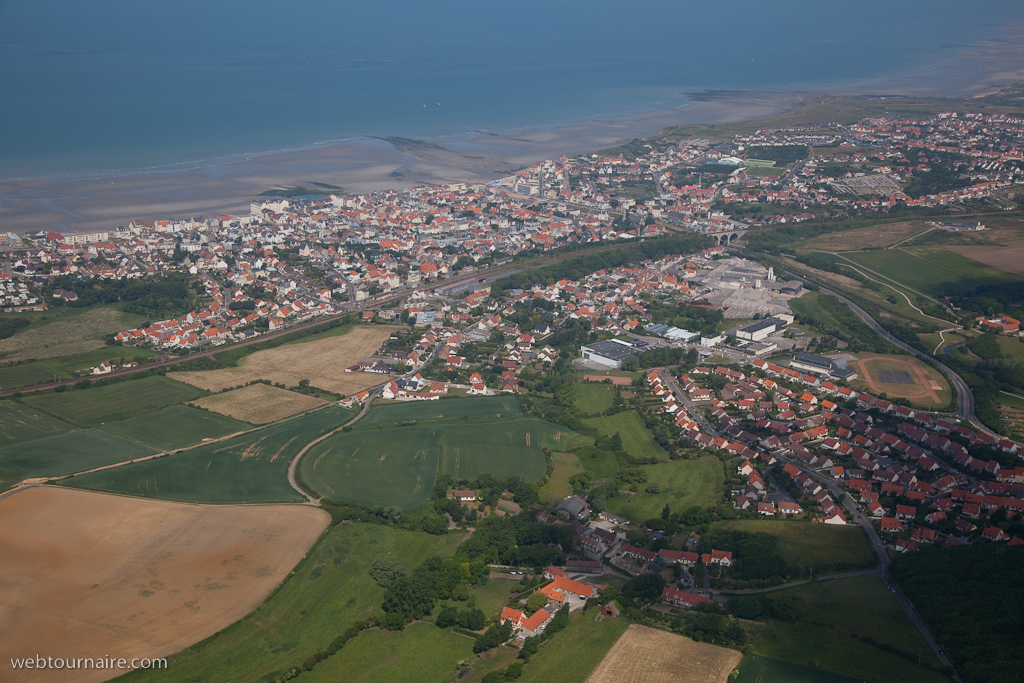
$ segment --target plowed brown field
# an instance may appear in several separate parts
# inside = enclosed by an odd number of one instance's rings
[[[141,658],[166,657],[210,636],[246,615],[266,598],[300,560],[329,522],[327,513],[307,506],[201,506],[117,496],[56,487],[42,487],[25,490],[0,500],[0,648],[0,680],[22,682],[104,681],[126,672],[115,670],[12,670],[11,658],[31,656]]]
[[[588,678],[586,683],[724,683],[733,669],[739,665],[742,655],[736,651],[704,643],[698,643],[685,637],[633,624],[627,629]]]
[[[385,381],[388,376],[361,372],[346,373],[345,368],[376,352],[393,331],[394,328],[367,326],[356,328],[346,334],[318,340],[284,345],[274,348],[256,352],[240,360],[237,367],[205,371],[167,373],[168,377],[213,391],[246,384],[250,380],[264,379],[294,387],[303,379],[309,379],[313,386],[344,395],[350,395]]]

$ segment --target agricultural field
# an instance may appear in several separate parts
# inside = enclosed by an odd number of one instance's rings
[[[95,428],[64,433],[0,449],[0,489],[28,478],[50,477],[70,474],[151,455],[157,452],[145,446]]]
[[[656,458],[663,461],[668,460],[668,453],[660,446],[655,441],[643,420],[636,412],[629,410],[616,413],[612,415],[586,419],[585,423],[596,428],[602,435],[609,436],[619,433],[622,440],[623,450],[637,458]]]
[[[851,388],[870,392],[876,395],[884,393],[889,397],[906,398],[916,407],[940,410],[949,407],[954,395],[948,382],[942,374],[927,364],[910,356],[885,355],[881,354],[861,354],[863,358],[850,364],[857,370],[858,378],[849,382]]]
[[[739,666],[739,675],[734,683],[864,683],[863,679],[846,676],[832,672],[759,656],[755,655],[746,655]]]
[[[189,404],[228,416],[235,419],[254,424],[264,424],[276,421],[326,404],[323,399],[259,383],[221,393],[209,395]]]
[[[15,401],[5,400],[0,402],[0,448],[11,445],[73,431],[75,427],[63,421],[46,414],[34,410]]]
[[[103,430],[161,451],[176,450],[252,429],[252,425],[219,414],[181,405],[173,405],[156,412],[103,426]]]
[[[877,562],[877,558],[864,531],[858,526],[835,526],[776,520],[759,519],[755,520],[734,520],[714,522],[712,530],[734,530],[766,533],[778,539],[778,550],[783,561],[790,564],[798,562],[805,566],[819,567],[836,564],[860,566]]]
[[[62,483],[73,487],[176,501],[204,503],[292,502],[302,497],[288,484],[286,474],[291,458],[310,440],[342,425],[351,417],[351,411],[331,406],[322,410],[220,442],[208,444],[167,456],[67,479]]]
[[[875,577],[853,577],[809,584],[772,593],[776,597],[793,595],[802,599],[807,613],[797,624],[775,620],[769,623],[754,646],[754,654],[854,676],[865,681],[881,683],[945,683],[949,679],[928,664],[939,666],[933,653],[883,583]],[[918,648],[922,648],[922,666],[917,665]]]
[[[204,390],[157,375],[84,389],[70,389],[59,393],[53,391],[25,396],[20,400],[28,406],[61,418],[79,427],[94,427],[154,412],[167,406],[195,399],[206,394]]]
[[[536,481],[545,475],[546,465],[541,448],[547,448],[553,450],[561,448],[570,449],[581,444],[582,438],[566,428],[531,418],[512,422],[483,424],[479,425],[445,425],[441,427],[443,454],[439,468],[442,473],[451,475],[456,481],[470,481],[487,471],[500,479],[519,476],[529,481]]]
[[[522,683],[584,683],[630,624],[623,618],[607,618],[599,622],[595,621],[592,612],[587,614],[577,613],[570,618],[568,626],[550,643],[542,647],[524,668],[522,677],[518,680]]]
[[[586,679],[587,683],[726,683],[731,672],[740,662],[742,655],[737,651],[708,644],[696,642],[686,637],[634,624],[629,626],[591,675]]]
[[[301,341],[255,352],[238,360],[237,367],[210,370],[168,373],[169,377],[215,392],[245,384],[253,380],[262,379],[295,387],[303,379],[309,379],[314,386],[341,395],[350,395],[387,381],[387,375],[357,372],[347,373],[345,369],[363,358],[374,354],[393,332],[393,328],[381,326],[358,326],[339,336],[319,336],[311,341]]]
[[[325,512],[306,506],[196,506],[134,499],[55,487],[26,489],[0,501],[0,514],[6,522],[0,530],[0,556],[4,557],[4,580],[0,588],[0,607],[4,615],[4,652],[17,658],[48,651],[64,657],[131,656],[155,658],[169,656],[222,630],[254,610],[299,562],[331,520]],[[18,681],[103,681],[111,676],[102,670],[21,672]]]
[[[573,495],[572,487],[568,481],[573,475],[583,472],[584,468],[576,454],[556,451],[551,453],[551,460],[553,467],[553,471],[539,491],[540,500],[546,504],[553,505],[567,497]]]
[[[57,308],[35,318],[33,325],[6,339],[0,339],[0,359],[8,362],[32,359],[36,360],[68,356],[104,349],[106,336],[138,325],[144,321],[142,317],[122,312],[110,306],[96,306],[87,308]],[[109,357],[118,357],[120,350],[106,347]]]
[[[127,362],[133,360],[144,363],[156,354],[151,349],[131,347],[104,347],[89,352],[56,358],[0,366],[0,387],[9,390],[51,382],[56,378],[71,379],[76,371],[82,371],[98,365],[104,361],[120,363],[122,358]]]
[[[925,232],[929,227],[923,220],[893,223],[884,223],[851,230],[842,230],[821,235],[804,241],[794,242],[792,246],[801,251],[819,250],[833,252],[856,251],[868,249],[886,248]]]
[[[921,246],[917,247],[905,247],[889,250],[845,254],[848,258],[926,295],[936,297],[946,295],[968,295],[981,286],[1017,282],[1021,282],[1022,278],[966,257],[940,246]]]
[[[211,639],[199,643],[168,658],[168,669],[140,671],[133,674],[134,680],[146,683],[185,683],[201,680],[223,683],[247,683],[272,680],[294,666],[299,667],[311,653],[325,649],[331,641],[356,621],[378,610],[384,591],[369,575],[368,570],[375,558],[383,556],[395,559],[411,570],[430,555],[447,556],[457,548],[459,536],[454,534],[439,537],[380,525],[347,523],[330,527],[308,556],[272,595],[247,618],[233,624]],[[330,659],[343,659],[360,652],[359,642],[365,631]],[[315,676],[322,666],[328,670],[333,664],[327,660],[302,677]],[[435,650],[424,655],[447,662],[445,652]],[[463,637],[471,651],[472,641]],[[385,654],[384,662],[391,661]]]
[[[1004,335],[999,335],[997,338],[1001,351],[1006,358],[1020,363],[1024,363],[1024,344],[1017,338]]]
[[[1024,277],[1024,240],[1016,239],[1002,244],[980,245],[948,245],[947,249],[973,261],[979,262],[1001,271]]]
[[[616,389],[614,385],[594,382],[579,382],[574,388],[574,403],[579,410],[585,414],[600,413],[612,407]]]
[[[359,427],[380,426],[388,427],[409,422],[428,423],[447,421],[467,421],[490,422],[502,419],[515,419],[523,414],[517,399],[511,395],[500,395],[491,397],[480,397],[454,398],[435,401],[408,401],[404,402],[377,400],[369,412],[359,423]]]
[[[591,445],[583,447],[574,452],[578,461],[584,469],[598,479],[604,480],[613,478],[619,473],[619,465],[615,454],[610,451],[602,451]]]
[[[385,430],[366,430],[337,434],[319,443],[303,456],[298,469],[303,483],[319,496],[369,505],[397,505],[406,510],[417,508],[429,498],[438,470],[438,448],[441,437],[441,426],[417,426]]]
[[[607,500],[607,507],[609,512],[639,523],[659,516],[667,503],[672,511],[678,512],[693,506],[707,507],[721,502],[723,496],[725,477],[723,466],[718,458],[707,456],[692,460],[680,460],[641,467],[647,475],[649,482],[657,482],[662,486],[658,494],[643,493],[644,485],[640,486],[641,492],[633,494],[623,493]]]

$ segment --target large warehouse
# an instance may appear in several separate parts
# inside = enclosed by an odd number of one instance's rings
[[[628,342],[617,340],[606,340],[582,346],[581,349],[584,359],[591,361],[610,368],[619,369],[624,359],[642,350]]]

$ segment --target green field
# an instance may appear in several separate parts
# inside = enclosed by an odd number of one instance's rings
[[[579,444],[581,437],[553,424],[533,419],[464,424],[426,424],[388,429],[361,429],[333,436],[311,449],[300,464],[300,476],[319,496],[369,505],[397,505],[407,510],[420,506],[428,499],[438,471],[451,475],[457,480],[472,480],[486,471],[502,479],[517,475],[534,482],[544,476],[546,469],[542,448],[572,447]],[[438,461],[439,450],[442,454],[440,467]]]
[[[712,530],[735,530],[766,533],[777,538],[779,554],[787,564],[799,563],[805,566],[821,566],[834,564],[861,565],[877,562],[877,558],[864,531],[857,525],[837,526],[778,520],[758,519],[754,520],[735,520],[716,522],[712,525]]]
[[[55,376],[64,379],[70,379],[74,373],[98,365],[104,361],[118,360],[123,357],[127,360],[134,360],[142,362],[153,357],[156,352],[147,348],[125,347],[107,347],[80,354],[4,366],[0,367],[0,385],[5,391],[54,381]]]
[[[629,494],[621,494],[607,500],[607,507],[609,512],[639,523],[659,516],[667,503],[675,513],[693,506],[707,507],[721,502],[725,478],[722,462],[715,457],[707,456],[693,460],[680,460],[641,467],[647,474],[649,482],[657,482],[662,486],[659,494],[636,493],[631,504]]]
[[[841,673],[880,683],[941,683],[949,680],[927,664],[939,665],[933,653],[883,583],[875,577],[854,577],[815,583],[772,593],[773,597],[792,595],[802,598],[807,612],[798,624],[775,620],[770,623],[754,646],[754,652],[758,655]],[[921,648],[923,666],[917,666],[918,648]]]
[[[62,418],[80,427],[94,427],[151,413],[167,406],[195,399],[208,394],[205,390],[157,375],[85,389],[68,390],[61,393],[51,392],[26,396],[20,401],[34,408]]]
[[[522,677],[518,680],[522,683],[583,683],[630,624],[625,618],[611,618],[596,622],[594,610],[586,614],[576,613],[569,619],[569,625],[550,642],[543,646],[524,668]]]
[[[539,491],[540,500],[547,504],[553,505],[567,497],[572,495],[572,489],[568,481],[573,475],[583,472],[584,469],[577,455],[573,453],[557,452],[551,453],[551,460],[553,467],[553,471]]]
[[[505,395],[504,396],[449,399],[435,401],[393,402],[376,403],[368,414],[358,423],[361,428],[380,425],[389,426],[405,422],[414,421],[418,423],[461,420],[490,421],[501,418],[522,416],[522,412],[516,397]]]
[[[883,275],[929,296],[958,295],[968,295],[980,286],[1023,281],[1020,277],[968,258],[939,246],[919,246],[867,252],[854,252],[843,255]]]
[[[652,457],[662,460],[668,460],[668,455],[664,449],[656,443],[642,418],[635,412],[630,410],[617,413],[613,415],[586,419],[585,423],[596,428],[602,435],[611,436],[618,432],[621,437],[624,450],[635,458],[648,458]]]
[[[105,425],[103,430],[163,451],[175,450],[250,429],[252,425],[215,413],[183,405],[172,405],[157,412]]]
[[[734,683],[863,683],[865,679],[857,678],[783,661],[755,655],[746,655],[739,665],[739,675]]]
[[[60,434],[0,449],[0,482],[6,485],[28,478],[60,476],[154,454],[152,449],[97,429],[89,429]]]
[[[574,403],[581,413],[585,414],[600,413],[612,407],[616,389],[614,385],[592,382],[579,382],[574,388]]]
[[[597,479],[606,480],[614,478],[619,473],[619,466],[615,454],[609,451],[602,451],[591,445],[587,445],[577,450],[575,454],[582,467]]]
[[[367,430],[338,434],[316,445],[302,459],[299,469],[303,482],[319,496],[369,505],[397,505],[407,510],[419,507],[429,498],[436,477],[441,426],[415,426],[385,430]]]
[[[222,442],[206,445],[160,458],[65,480],[65,484],[81,488],[187,502],[210,503],[283,502],[298,500],[300,496],[287,482],[286,473],[290,460],[304,445],[317,436],[340,426],[350,418],[351,411],[333,406]]]
[[[569,449],[582,444],[582,438],[566,428],[535,419],[477,425],[446,425],[441,429],[443,452],[440,470],[457,481],[469,481],[486,472],[502,479],[514,476],[519,476],[529,481],[535,481],[544,476],[547,468],[541,448],[557,449],[562,448]]]
[[[294,666],[299,668],[309,655],[325,649],[332,639],[369,614],[378,614],[384,592],[367,573],[369,567],[376,557],[387,556],[412,569],[430,555],[448,556],[458,544],[459,535],[436,536],[379,525],[349,523],[330,527],[302,564],[284,582],[278,590],[248,617],[196,645],[168,658],[168,668],[133,671],[132,681],[191,683],[197,681],[216,681],[220,683],[247,683],[272,680]],[[312,673],[303,673],[301,679],[319,680],[321,668],[326,672],[349,661],[365,662],[365,668],[357,675],[370,676],[384,663],[394,663],[398,672],[414,664],[431,673],[439,661],[453,671],[455,662],[466,656],[453,641],[432,639],[415,629],[409,632],[410,639],[430,646],[408,643],[393,652],[414,655],[412,660],[393,661],[389,642],[378,641],[374,632],[364,632],[327,661],[320,663]],[[364,647],[359,641],[368,635],[367,644],[381,643],[382,649]],[[329,680],[348,680],[349,669]],[[406,635],[379,634],[403,640]],[[471,653],[473,640],[463,638]],[[424,681],[444,678],[420,677]],[[423,625],[439,633],[436,627]],[[451,644],[453,652],[444,649]]]
[[[5,400],[0,402],[0,447],[12,445],[68,432],[75,429],[72,425],[46,414],[34,410],[15,401]]]

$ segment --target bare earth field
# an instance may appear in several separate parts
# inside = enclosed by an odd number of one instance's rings
[[[263,384],[256,384],[219,394],[210,395],[189,404],[253,424],[265,424],[326,404],[322,399]]]
[[[385,381],[387,376],[360,372],[346,373],[345,368],[374,353],[392,332],[392,327],[357,327],[346,334],[313,341],[291,344],[256,352],[240,360],[237,367],[203,371],[168,373],[168,377],[213,391],[219,391],[258,379],[263,379],[295,387],[301,379],[309,379],[312,385],[341,395],[350,395]]]
[[[1024,240],[1009,241],[1005,246],[994,245],[986,246],[957,245],[947,246],[949,250],[971,259],[1013,274],[1024,276]]]
[[[852,251],[873,248],[882,248],[890,246],[926,231],[929,227],[922,222],[912,221],[877,225],[846,231],[834,232],[807,240],[799,245],[799,249],[834,251]]]
[[[330,522],[327,513],[307,506],[203,506],[124,497],[56,487],[31,488],[0,500],[0,557],[4,557],[0,581],[0,638],[2,681],[103,681],[125,672],[116,670],[10,670],[12,656],[143,658],[165,657],[210,636],[248,614],[286,577]]]
[[[0,357],[5,361],[52,358],[83,353],[105,347],[104,341],[99,337],[122,330],[140,318],[109,308],[95,308],[79,315],[72,316],[21,332],[0,341]],[[111,358],[119,356],[116,348],[111,347]]]
[[[633,624],[623,634],[588,678],[586,683],[724,683],[728,678],[730,672],[739,665],[742,655],[736,651],[704,643],[698,643],[688,638],[659,630]]]

